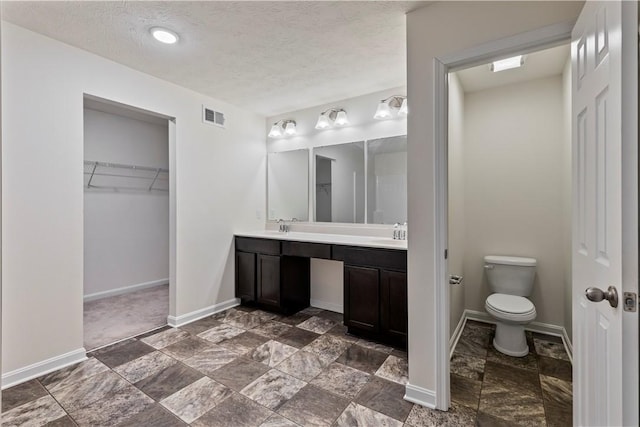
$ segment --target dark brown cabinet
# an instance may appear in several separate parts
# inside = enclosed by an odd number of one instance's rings
[[[387,270],[381,270],[380,274],[381,306],[380,315],[381,327],[381,331],[387,338],[392,343],[405,346],[407,341],[408,320],[407,297],[407,283],[406,272],[393,271]]]
[[[256,298],[256,289],[255,285],[256,277],[255,271],[256,261],[256,254],[238,251],[236,251],[236,297],[241,299],[243,303],[247,303],[255,302]]]
[[[360,331],[377,334],[380,330],[379,313],[379,302],[380,290],[379,273],[379,269],[344,265],[344,324],[352,331]]]
[[[279,309],[281,300],[280,277],[280,256],[258,254],[257,257],[257,302],[261,304],[269,305]]]

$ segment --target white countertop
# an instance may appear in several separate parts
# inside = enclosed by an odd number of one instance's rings
[[[403,250],[407,250],[407,240],[396,240],[388,238],[369,236],[346,235],[319,233],[297,232],[283,232],[268,230],[259,230],[261,231],[241,232],[236,232],[234,236],[284,240],[290,241],[305,242],[357,246]]]

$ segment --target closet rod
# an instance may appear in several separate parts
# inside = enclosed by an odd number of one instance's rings
[[[157,171],[167,173],[170,171],[168,169],[151,167],[143,166],[132,165],[113,163],[93,161],[84,161],[84,165],[90,165],[103,167],[120,168],[155,172]]]

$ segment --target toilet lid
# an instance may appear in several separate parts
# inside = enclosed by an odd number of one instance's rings
[[[531,301],[524,297],[519,296],[496,293],[491,295],[487,298],[486,303],[496,310],[507,313],[518,314],[527,314],[535,310],[535,307]]]

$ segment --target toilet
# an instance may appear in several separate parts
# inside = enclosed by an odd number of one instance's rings
[[[496,331],[493,343],[495,349],[504,354],[516,357],[525,357],[529,351],[523,326],[536,319],[536,310],[534,304],[527,298],[532,292],[537,263],[536,259],[530,258],[507,256],[492,256],[484,256],[485,269],[492,294],[487,297],[484,310],[496,320]]]

